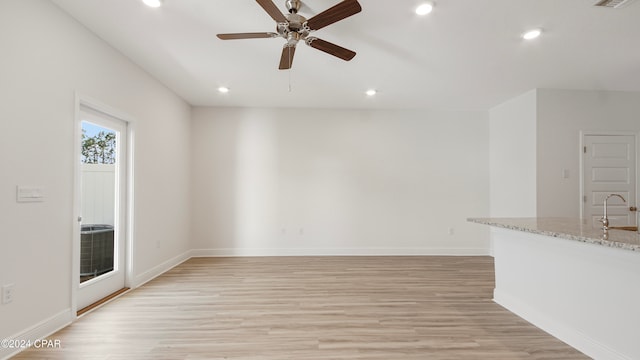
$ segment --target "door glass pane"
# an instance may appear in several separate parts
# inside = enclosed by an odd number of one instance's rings
[[[117,149],[116,145],[117,135],[116,131],[95,125],[89,122],[82,122],[82,156],[81,160],[82,184],[82,212],[80,270],[80,283],[84,282],[113,271],[115,262],[114,229],[116,225],[116,184],[117,174],[116,153]]]

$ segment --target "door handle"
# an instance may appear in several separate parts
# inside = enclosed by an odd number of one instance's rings
[[[636,212],[638,209],[636,208],[638,207],[632,206],[628,209],[632,212]]]

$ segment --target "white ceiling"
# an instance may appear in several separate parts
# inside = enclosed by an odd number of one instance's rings
[[[640,91],[640,5],[637,1],[619,9],[593,7],[595,0],[436,0],[434,11],[426,17],[418,17],[413,11],[421,0],[360,0],[362,12],[318,31],[312,35],[358,52],[349,63],[299,43],[292,71],[277,70],[284,38],[223,41],[214,36],[218,33],[275,31],[275,23],[254,0],[164,0],[164,6],[157,9],[148,8],[139,0],[51,0],[88,28],[143,68],[192,105],[209,106],[344,108],[377,108],[487,109],[533,88],[547,88]],[[308,18],[336,4],[339,0],[303,0],[304,6],[299,13]],[[543,36],[533,41],[524,41],[520,36],[525,30],[537,27],[544,28]],[[370,88],[378,89],[379,95],[368,99],[363,93]],[[221,95],[216,89],[220,86],[230,87],[231,93]],[[285,13],[284,0],[274,0],[275,4]]]

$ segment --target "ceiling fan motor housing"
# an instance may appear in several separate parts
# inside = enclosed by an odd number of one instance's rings
[[[291,31],[300,32],[303,30],[304,25],[307,20],[306,18],[298,14],[294,13],[293,13],[286,16],[288,23],[288,27]]]

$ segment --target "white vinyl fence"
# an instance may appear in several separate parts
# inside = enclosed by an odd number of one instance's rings
[[[115,182],[115,165],[111,164],[82,164],[82,224],[103,224],[114,225]]]

